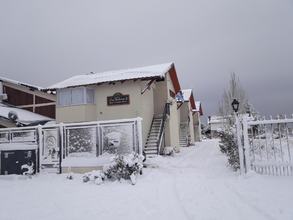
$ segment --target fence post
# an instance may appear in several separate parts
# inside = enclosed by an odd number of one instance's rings
[[[40,125],[39,124],[37,128],[38,134],[38,152],[37,157],[39,158],[36,158],[36,168],[40,173],[41,169],[42,160],[43,150],[43,141],[42,126]]]
[[[243,129],[244,145],[244,154],[245,166],[245,170],[246,174],[251,168],[250,153],[250,147],[248,133],[248,119],[246,114],[243,119]]]
[[[239,156],[240,170],[240,174],[244,174],[245,172],[244,160],[243,149],[241,138],[242,137],[241,124],[239,118],[240,117],[236,114],[235,113],[235,117],[236,129],[237,141]]]
[[[63,136],[64,138],[63,131],[64,127],[63,123],[60,123],[59,126],[59,134],[58,134],[60,138],[58,139],[60,140],[59,143],[59,174],[63,173],[62,172],[62,164],[63,154],[64,144],[64,140]]]
[[[141,156],[143,153],[143,148],[142,144],[143,146],[142,140],[143,142],[142,137],[142,118],[138,117],[137,120],[137,125],[138,139],[138,143],[139,141],[138,146],[139,148],[138,151]]]

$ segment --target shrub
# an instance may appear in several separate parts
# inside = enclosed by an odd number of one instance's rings
[[[87,173],[83,176],[83,182],[92,182],[98,185],[102,184],[106,179],[113,180],[118,180],[120,181],[121,179],[130,180],[133,185],[136,184],[136,179],[138,175],[138,174],[142,174],[143,162],[144,157],[139,155],[135,153],[130,153],[132,154],[121,155],[117,154],[114,158],[111,164],[102,171],[98,170]]]
[[[172,147],[168,146],[170,147],[165,147],[163,151],[163,155],[168,156],[174,156],[175,152],[175,151],[174,147]]]
[[[105,179],[105,173],[104,175],[103,171],[97,170],[95,171],[94,171],[87,173],[83,176],[83,182],[93,182],[98,185],[102,184]]]
[[[130,153],[132,154],[124,155],[116,155],[111,165],[105,169],[104,173],[107,178],[111,180],[119,180],[123,179],[127,180],[131,180],[132,184],[136,184],[136,178],[138,174],[142,174],[143,162],[143,157],[135,153]]]
[[[232,170],[236,171],[240,168],[239,155],[236,137],[232,131],[220,131],[222,132],[218,132],[220,139],[220,144],[219,144],[221,152],[227,155],[229,165],[234,169]]]

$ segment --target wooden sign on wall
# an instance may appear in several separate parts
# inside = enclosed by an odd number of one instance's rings
[[[130,102],[129,95],[124,95],[121,93],[116,93],[112,96],[108,96],[107,99],[107,105],[111,106],[112,105],[119,105],[130,104]]]

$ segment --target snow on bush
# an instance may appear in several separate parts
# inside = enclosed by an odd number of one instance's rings
[[[99,170],[95,170],[97,171],[94,171],[87,173],[83,176],[83,182],[92,182],[96,184],[97,185],[98,185],[102,184],[105,179],[105,175],[103,171]]]
[[[169,147],[165,147],[163,151],[163,155],[170,156],[174,156],[175,152],[175,151],[174,147],[173,147],[167,146]]]
[[[142,174],[143,162],[143,156],[139,155],[136,153],[132,152],[132,153],[125,155],[116,155],[116,156],[111,164],[106,168],[104,172],[107,178],[111,180],[119,180],[123,179],[127,180],[131,180],[132,184],[136,184],[136,178],[138,174]]]
[[[220,139],[220,144],[219,144],[221,152],[227,155],[229,165],[234,169],[232,170],[236,171],[240,168],[239,155],[236,137],[232,131],[229,131],[228,130],[224,131],[218,132],[218,134],[221,140]]]
[[[92,182],[98,185],[102,183],[107,179],[112,181],[125,179],[126,180],[130,180],[133,185],[136,184],[137,175],[142,174],[143,162],[143,156],[139,155],[138,154],[133,152],[133,153],[122,155],[116,154],[111,163],[102,171],[98,170],[87,173],[83,176],[83,182]]]
[[[21,166],[21,170],[23,171],[23,175],[25,175],[31,177],[34,173],[34,163],[30,162],[28,162],[28,163]]]

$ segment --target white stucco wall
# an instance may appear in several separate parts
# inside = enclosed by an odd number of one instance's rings
[[[177,111],[177,103],[175,99],[170,96],[169,91],[170,90],[172,90],[175,94],[175,90],[173,84],[169,75],[169,73],[168,73],[166,78],[167,82],[168,100],[172,103],[170,106],[170,115],[169,119],[167,123],[167,129],[168,129],[166,137],[166,144],[170,145],[172,148],[173,146],[178,153],[180,150],[179,138],[180,120],[180,116],[179,118],[180,113],[178,109]]]
[[[201,141],[201,125],[200,116],[199,112],[195,112],[193,116],[194,124],[194,137],[196,142]]]
[[[77,106],[56,107],[56,122],[58,123],[62,122],[66,123],[75,122],[80,122],[93,121],[97,120],[96,117],[96,105],[75,105]]]

